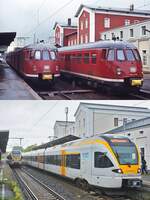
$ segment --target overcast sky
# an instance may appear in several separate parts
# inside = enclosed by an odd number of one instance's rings
[[[23,143],[22,143],[24,147],[34,144],[40,144],[49,141],[48,137],[53,135],[53,128],[56,120],[61,120],[65,121],[65,107],[69,107],[69,120],[74,122],[74,115],[76,110],[78,106],[81,101],[62,101],[57,101],[0,101],[0,130],[10,130],[10,138],[17,137],[24,137]],[[145,101],[82,101],[85,102],[90,102],[103,104],[126,105],[135,106],[146,107],[150,108],[150,101]],[[8,145],[8,149],[11,149],[15,145],[19,145],[19,140],[10,139]]]
[[[39,39],[45,39],[49,37],[52,32],[51,31],[56,21],[66,22],[69,17],[73,19],[76,12],[80,4],[85,4],[89,5],[90,4],[108,7],[129,7],[129,5],[133,3],[135,6],[135,8],[142,9],[150,9],[150,0],[55,0],[18,0],[0,0],[0,31],[16,31],[18,36],[29,36],[33,38],[34,32]],[[39,27],[35,28],[38,24],[39,22]],[[59,12],[55,12],[60,8]],[[39,13],[39,21],[38,18],[38,11]]]

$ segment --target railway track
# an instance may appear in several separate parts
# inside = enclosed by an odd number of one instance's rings
[[[14,174],[21,187],[23,191],[23,193],[25,197],[25,199],[32,200],[65,200],[65,199],[52,189],[36,178],[29,173],[24,170],[20,169],[14,169]]]

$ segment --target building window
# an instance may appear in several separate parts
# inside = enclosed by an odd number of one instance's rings
[[[104,40],[107,40],[107,37],[105,33],[104,38]]]
[[[118,125],[118,118],[114,118],[114,127],[117,127]]]
[[[133,29],[130,29],[130,37],[134,37],[134,33]]]
[[[148,51],[144,50],[143,49],[142,54],[143,65],[147,65],[147,52]]]
[[[139,20],[134,20],[134,24],[136,24],[140,22]]]
[[[129,19],[125,19],[125,26],[130,25],[130,20]]]
[[[123,31],[120,31],[120,39],[123,39]]]
[[[115,34],[113,33],[111,33],[112,39],[112,41],[115,37]]]
[[[143,134],[145,132],[143,131],[139,131],[140,134]]]
[[[85,22],[85,27],[87,30],[88,26],[88,19],[86,19]]]
[[[94,155],[94,167],[97,168],[106,168],[113,167],[113,163],[111,161],[107,156],[105,152],[95,152]]]
[[[79,29],[83,30],[83,29],[84,24],[82,20],[80,26],[81,24],[81,28]]]
[[[146,26],[143,26],[141,27],[142,31],[142,36],[145,36],[146,34]]]
[[[83,44],[83,35],[81,35],[80,39],[80,43]]]
[[[88,43],[88,35],[86,33],[85,38],[85,43]]]
[[[85,129],[85,118],[83,118],[83,126]]]
[[[104,28],[110,28],[110,18],[104,18]]]

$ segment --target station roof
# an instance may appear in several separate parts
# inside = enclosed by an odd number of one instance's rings
[[[49,142],[41,145],[34,148],[33,150],[43,149],[47,149],[46,148],[61,144],[63,144],[67,142],[75,140],[80,139],[80,138],[73,135],[70,135],[63,137]]]
[[[5,51],[10,44],[14,39],[16,36],[16,32],[0,32],[0,50],[1,52]]]
[[[7,144],[9,136],[9,131],[8,130],[4,131],[6,130],[2,131],[0,129],[0,148],[3,153],[7,152],[6,151]]]

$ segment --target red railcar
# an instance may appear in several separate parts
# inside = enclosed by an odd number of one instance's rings
[[[57,49],[55,48],[51,48],[47,45],[43,44],[37,44],[35,45],[30,45],[23,48],[17,48],[15,51],[8,53],[6,59],[7,63],[20,73],[25,77],[29,79],[48,81],[54,81],[55,78],[60,76],[60,72],[58,64],[57,55]]]
[[[86,80],[92,84],[96,85],[101,84],[118,87],[131,88],[141,88],[143,81],[143,76],[141,59],[138,51],[136,47],[130,43],[118,41],[99,41],[99,42],[77,45],[69,47],[65,47],[58,49],[58,56],[60,61],[61,67],[61,75],[69,77],[76,79],[77,78]]]

